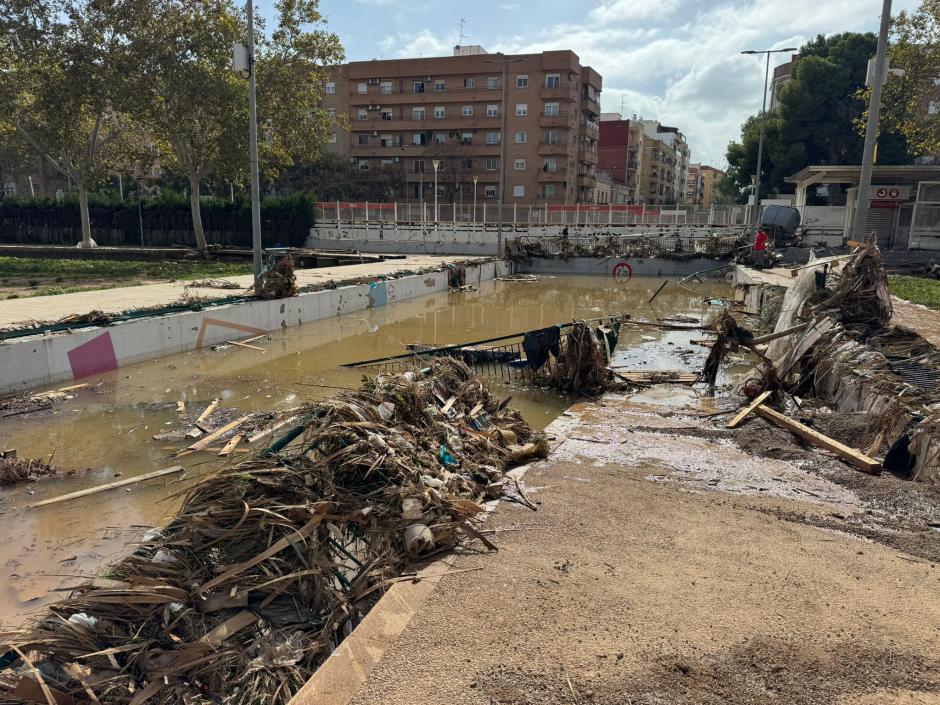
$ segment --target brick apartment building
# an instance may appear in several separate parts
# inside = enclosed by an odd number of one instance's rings
[[[643,126],[635,120],[623,120],[619,114],[606,113],[601,115],[598,154],[598,170],[609,174],[613,183],[624,187],[618,191],[623,195],[619,198],[612,198],[613,203],[640,203],[642,199],[639,189],[639,174],[643,143]]]
[[[596,202],[601,76],[589,67],[582,66],[577,55],[569,50],[506,56],[488,54],[479,47],[455,47],[455,56],[354,62],[338,67],[333,79],[324,86],[324,107],[348,116],[349,132],[337,131],[328,149],[357,163],[360,169],[400,168],[406,183],[406,200],[433,199],[434,160],[438,160],[438,192],[442,202],[472,200],[476,176],[479,202],[498,199],[500,141],[506,139],[506,179],[505,202],[522,204]],[[502,59],[509,59],[504,99]],[[507,135],[501,135],[504,112]]]

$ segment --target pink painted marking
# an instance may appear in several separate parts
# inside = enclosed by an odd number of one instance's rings
[[[117,369],[118,365],[110,332],[105,332],[100,335],[77,347],[68,352],[68,355],[74,378],[79,378]]]

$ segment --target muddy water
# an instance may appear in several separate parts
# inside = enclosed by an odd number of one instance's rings
[[[726,286],[716,284],[692,293],[670,284],[650,305],[646,304],[663,280],[637,278],[622,284],[606,278],[560,277],[532,282],[488,282],[477,293],[437,294],[289,329],[259,343],[265,352],[236,347],[190,352],[135,365],[86,380],[95,386],[49,412],[0,421],[0,448],[16,448],[22,457],[53,457],[56,466],[91,469],[71,478],[49,480],[0,492],[0,563],[7,578],[0,587],[0,624],[16,624],[56,596],[53,590],[75,583],[76,576],[92,574],[126,551],[127,543],[138,539],[144,529],[161,524],[177,510],[177,494],[215,464],[211,455],[188,456],[187,477],[153,481],[35,510],[23,510],[24,504],[172,465],[166,456],[181,444],[153,441],[152,435],[178,427],[176,401],[199,408],[218,396],[224,406],[246,410],[287,408],[335,394],[337,387],[355,387],[363,372],[339,367],[342,363],[400,353],[405,343],[446,344],[486,338],[576,319],[623,313],[650,320],[682,314],[708,318],[719,309],[702,303],[703,297],[729,294]],[[616,362],[638,369],[699,368],[708,350],[688,343],[700,334],[628,327],[622,333]],[[518,388],[496,390],[499,394],[512,393],[515,405],[534,426],[544,427],[572,402],[562,394]]]

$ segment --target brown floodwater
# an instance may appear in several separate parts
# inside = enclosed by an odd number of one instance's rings
[[[269,340],[256,342],[265,352],[236,347],[179,354],[130,366],[85,380],[94,386],[50,411],[0,420],[0,448],[16,448],[21,457],[50,459],[59,467],[84,470],[76,476],[46,480],[0,491],[0,563],[7,577],[0,588],[0,624],[16,625],[61,593],[54,592],[100,570],[105,564],[120,557],[147,528],[161,525],[178,510],[177,494],[219,462],[215,456],[199,453],[185,458],[186,477],[173,476],[38,509],[23,509],[28,503],[169,466],[168,454],[184,444],[153,440],[153,435],[179,427],[176,401],[199,408],[218,396],[223,406],[242,410],[285,409],[335,394],[338,387],[358,386],[364,371],[340,367],[343,363],[401,353],[406,343],[451,344],[487,338],[578,319],[619,313],[650,320],[682,314],[707,319],[721,310],[702,299],[730,294],[727,284],[704,284],[694,293],[669,284],[650,306],[646,304],[663,280],[636,278],[626,283],[599,277],[554,277],[532,282],[485,282],[478,292],[434,294],[371,310],[341,316],[274,333]],[[708,350],[689,343],[701,333],[624,327],[614,362],[638,369],[699,369]],[[513,403],[533,426],[543,428],[572,403],[569,396],[494,382],[497,395],[513,394]]]

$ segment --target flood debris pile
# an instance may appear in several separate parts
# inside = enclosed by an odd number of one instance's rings
[[[0,452],[0,487],[7,487],[26,482],[31,482],[50,477],[74,474],[74,471],[64,471],[50,464],[37,459],[19,458],[15,450],[9,450]]]
[[[376,376],[361,388],[303,408],[295,425],[251,459],[203,479],[185,494],[179,515],[161,531],[150,531],[134,554],[111,566],[106,576],[84,582],[11,641],[6,659],[11,667],[0,675],[0,701],[45,701],[44,690],[58,702],[144,705],[148,703],[286,703],[368,611],[386,589],[425,555],[454,546],[463,535],[482,537],[470,522],[483,508],[481,501],[502,494],[506,468],[546,451],[546,443],[504,402],[498,402],[463,362],[442,358],[424,370]]]
[[[616,346],[619,335],[619,324],[615,323],[612,327],[599,326],[595,327],[584,321],[577,321],[562,333],[556,326],[554,338],[546,338],[543,331],[537,331],[543,336],[533,345],[529,344],[529,335],[524,343],[528,362],[538,371],[533,380],[537,384],[580,396],[597,396],[607,391],[624,389],[627,385],[609,370],[612,349]],[[549,362],[548,354],[555,358]]]
[[[81,383],[52,390],[36,393],[15,395],[0,399],[0,418],[27,414],[42,410],[49,409],[63,402],[73,399],[76,393],[91,386],[86,383]]]
[[[262,286],[259,292],[259,298],[266,299],[276,299],[293,297],[299,293],[293,260],[289,257],[282,257],[265,273]]]
[[[520,237],[507,240],[505,247],[506,259],[515,262],[529,262],[533,259],[556,259],[626,257],[684,260],[702,257],[731,258],[743,240],[742,232],[718,233],[707,232],[694,234],[677,230],[631,235],[614,235],[603,229],[597,232],[580,232],[570,235]]]

